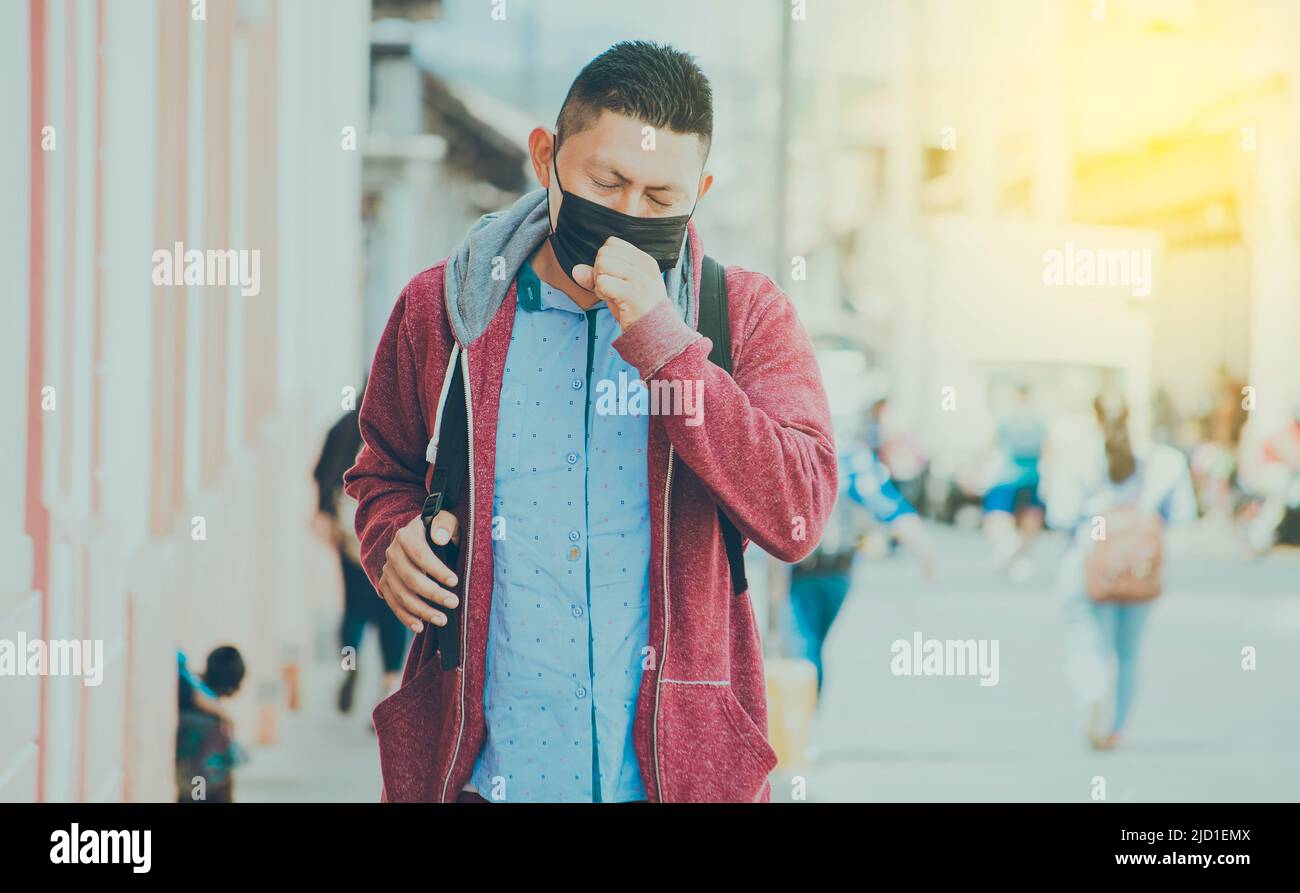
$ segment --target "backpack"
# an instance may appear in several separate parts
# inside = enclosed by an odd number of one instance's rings
[[[1158,513],[1141,508],[1137,503],[1129,503],[1103,513],[1105,537],[1095,542],[1085,561],[1084,570],[1087,596],[1093,601],[1100,603],[1139,603],[1153,600],[1162,593],[1163,533],[1164,521]]]
[[[456,511],[462,497],[468,472],[468,423],[465,404],[462,365],[458,361],[441,398],[442,414],[437,424],[438,446],[426,496],[421,513],[427,543],[439,559],[457,572],[458,586],[453,588],[460,597],[459,582],[464,579],[464,568],[459,565],[460,546],[452,542],[439,546],[432,541],[430,533],[432,519],[441,511]],[[713,341],[709,360],[730,374],[732,370],[731,344],[724,267],[712,258],[705,255],[698,306],[699,332]],[[435,640],[444,672],[461,665],[460,644],[461,606],[454,609],[440,608],[447,617],[447,625],[425,627]],[[737,597],[748,590],[744,566],[743,542],[740,532],[719,506],[719,523],[727,555],[733,592]]]

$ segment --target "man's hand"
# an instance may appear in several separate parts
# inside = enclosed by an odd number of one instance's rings
[[[649,255],[624,240],[611,236],[598,251],[594,266],[580,264],[573,267],[572,276],[577,284],[593,292],[606,302],[623,332],[667,297],[664,281],[657,262]]]
[[[426,541],[423,520],[417,515],[395,535],[385,554],[385,561],[379,585],[379,593],[397,617],[417,634],[422,631],[424,621],[443,627],[447,621],[446,615],[430,606],[432,602],[450,609],[458,606],[458,599],[454,594],[438,585],[455,586],[457,581],[455,573],[434,554]],[[458,539],[457,520],[451,512],[443,511],[433,518],[430,535],[439,546]]]

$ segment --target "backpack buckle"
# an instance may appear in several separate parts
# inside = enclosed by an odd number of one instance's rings
[[[421,516],[427,526],[432,519],[441,511],[443,502],[443,490],[438,490],[428,494],[424,501],[421,513]]]

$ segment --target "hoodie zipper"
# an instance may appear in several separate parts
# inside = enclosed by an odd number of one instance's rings
[[[671,502],[671,488],[673,473],[675,450],[670,444],[664,495],[662,572],[663,598],[663,638],[658,660],[658,675],[656,679],[655,697],[652,721],[652,750],[654,757],[656,788],[659,802],[664,802],[664,793],[660,769],[659,740],[657,731],[659,707],[659,694],[664,676],[668,640],[669,620],[669,574],[668,563],[669,525]]]
[[[461,595],[460,652],[461,656],[459,694],[459,722],[456,742],[441,793],[441,802],[447,802],[447,789],[453,774],[462,740],[465,724],[465,680],[468,657],[467,642],[467,633],[469,622],[469,606],[470,575],[473,559],[474,509],[476,493],[474,478],[474,429],[467,350],[461,349],[462,378],[467,422],[468,486],[468,527],[466,545],[465,579]]]

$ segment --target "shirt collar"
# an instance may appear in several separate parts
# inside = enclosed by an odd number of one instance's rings
[[[543,283],[532,268],[530,263],[526,261],[521,267],[517,276],[517,298],[519,306],[529,312],[552,309],[581,314],[585,312],[568,296],[561,291]],[[600,302],[591,309],[606,309],[604,303]]]
[[[517,299],[519,307],[530,312],[553,309],[580,314],[584,312],[570,297],[559,290],[543,283],[532,268],[529,262],[525,260],[517,275]],[[591,310],[608,310],[603,301],[593,306]],[[669,285],[673,280],[667,279]]]

